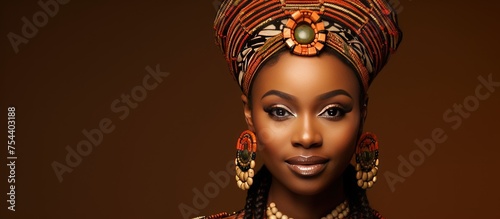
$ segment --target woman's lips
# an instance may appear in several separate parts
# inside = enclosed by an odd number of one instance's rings
[[[325,168],[326,164],[329,160],[327,158],[316,156],[297,156],[288,159],[285,161],[288,165],[288,166],[292,171],[301,176],[305,176],[309,177],[317,175],[322,172]]]

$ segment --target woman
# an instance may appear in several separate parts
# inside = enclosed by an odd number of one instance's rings
[[[387,3],[381,0],[253,0],[232,0],[222,3],[215,21],[216,39],[225,56],[232,74],[242,89],[242,99],[248,130],[243,132],[238,140],[235,163],[237,186],[248,191],[246,204],[243,210],[231,214],[222,213],[204,218],[290,218],[303,219],[326,218],[381,218],[379,213],[370,208],[365,190],[373,186],[377,179],[378,167],[378,143],[375,134],[361,132],[367,113],[368,96],[367,90],[373,79],[386,63],[390,53],[394,52],[400,43],[402,34],[397,25],[396,16]],[[254,170],[256,153],[262,157],[263,165],[258,171]],[[355,165],[349,164],[355,156]]]

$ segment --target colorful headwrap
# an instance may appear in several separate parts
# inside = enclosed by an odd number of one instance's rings
[[[330,47],[348,60],[356,70],[365,92],[375,77],[387,62],[389,55],[397,49],[402,37],[402,33],[397,24],[396,14],[384,0],[226,0],[222,4],[215,19],[214,26],[216,34],[216,43],[222,50],[228,63],[232,75],[238,82],[244,94],[248,94],[252,80],[260,65],[275,53],[284,49],[288,49],[294,54],[304,56],[312,56],[317,55],[326,47]]]

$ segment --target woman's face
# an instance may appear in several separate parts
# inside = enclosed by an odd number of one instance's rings
[[[329,54],[323,54],[317,57],[303,57],[284,52],[279,58],[277,62],[264,66],[254,80],[252,90],[252,105],[250,110],[246,97],[242,96],[245,106],[245,115],[250,129],[256,133],[258,141],[258,154],[272,174],[275,181],[297,194],[308,195],[313,195],[326,190],[330,186],[338,180],[349,163],[354,152],[361,118],[360,99],[360,88],[354,72],[338,58]]]

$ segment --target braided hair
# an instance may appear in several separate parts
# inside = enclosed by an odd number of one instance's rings
[[[254,178],[254,184],[248,190],[244,212],[244,219],[263,219],[267,208],[267,201],[272,179],[271,178],[271,174],[265,165],[263,165]],[[365,190],[357,186],[355,175],[356,173],[354,166],[348,165],[343,175],[346,195],[349,203],[349,207],[350,211],[348,219],[365,219],[376,218],[374,214],[374,210],[370,207]]]
[[[267,200],[271,183],[271,174],[264,164],[254,177],[254,183],[248,191],[246,201],[245,210],[244,208],[245,215],[244,219],[263,219],[265,212],[267,208]]]
[[[349,204],[350,211],[349,218],[356,219],[363,219],[376,218],[374,214],[374,210],[370,207],[368,199],[366,194],[366,190],[361,188],[357,184],[357,180],[355,176],[356,172],[354,166],[348,165],[344,173],[344,183],[347,197]]]

